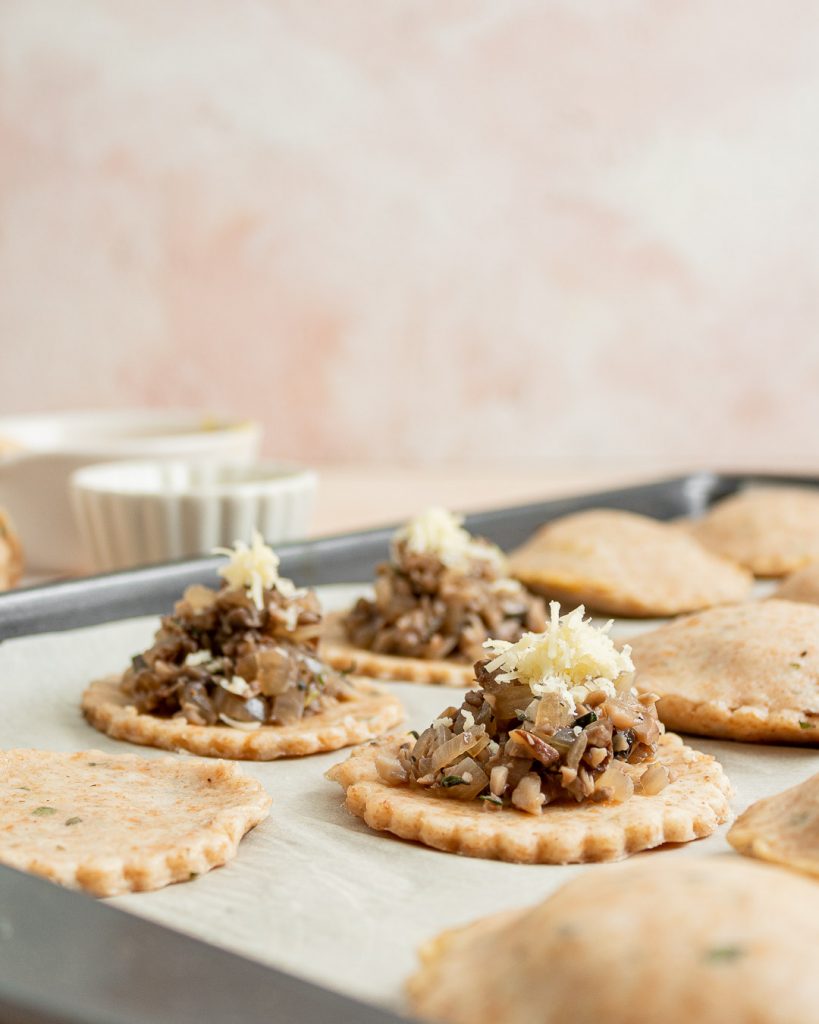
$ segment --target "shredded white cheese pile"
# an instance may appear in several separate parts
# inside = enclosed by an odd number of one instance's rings
[[[393,561],[398,562],[397,545],[402,541],[410,553],[435,555],[449,568],[466,569],[473,560],[491,561],[501,571],[506,572],[506,560],[501,549],[490,543],[478,541],[462,526],[463,518],[441,507],[431,507],[412,519],[394,534],[392,546]]]
[[[251,546],[240,540],[235,541],[234,548],[215,548],[212,553],[228,556],[229,563],[218,570],[220,576],[226,580],[229,585],[247,589],[256,607],[260,610],[264,609],[263,590],[275,587],[283,596],[290,597],[296,595],[296,588],[292,580],[279,576],[280,557],[265,543],[259,530],[253,530]]]
[[[615,695],[614,682],[620,675],[634,670],[630,647],[626,645],[618,651],[608,634],[612,621],[599,629],[584,619],[585,608],[581,605],[562,617],[559,603],[554,601],[550,603],[551,618],[544,633],[526,633],[515,643],[499,640],[487,640],[483,647],[497,656],[486,665],[489,672],[500,671],[496,678],[500,682],[517,681],[528,685],[536,698],[555,691],[567,703],[571,712],[576,710],[576,701],[582,701],[591,691],[601,689],[609,695]]]

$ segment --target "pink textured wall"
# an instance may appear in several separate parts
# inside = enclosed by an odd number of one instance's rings
[[[812,0],[692,0],[688,3],[476,0],[307,2],[4,0],[0,5],[0,401],[5,411],[147,403],[242,408],[266,422],[269,451],[297,457],[445,461],[534,454],[542,459],[612,453],[769,462],[784,454],[819,460],[819,186],[819,6]]]

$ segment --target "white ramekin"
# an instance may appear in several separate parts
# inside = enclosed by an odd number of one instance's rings
[[[318,477],[312,470],[277,462],[258,462],[248,464],[152,460],[120,462],[88,466],[73,473],[70,486],[75,518],[91,564],[96,571],[108,571],[209,553],[216,546],[230,546],[237,540],[250,541],[254,527],[272,544],[305,536],[310,523]]]
[[[11,416],[0,418],[0,505],[7,508],[21,537],[27,571],[52,574],[77,571],[83,568],[83,546],[73,518],[69,496],[69,478],[74,471],[86,465],[122,459],[158,459],[215,460],[248,462],[257,457],[262,429],[258,423],[216,416],[205,411],[146,409]]]

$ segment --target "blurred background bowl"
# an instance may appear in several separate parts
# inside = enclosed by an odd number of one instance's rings
[[[119,462],[89,466],[75,472],[70,480],[75,518],[93,569],[107,571],[209,553],[214,546],[230,546],[237,540],[249,541],[254,527],[272,544],[305,536],[309,528],[318,478],[314,471],[287,463],[259,462],[249,464],[153,460]]]
[[[89,464],[115,460],[141,458],[248,463],[258,455],[262,427],[257,422],[221,417],[205,411],[145,409],[15,416],[0,418],[0,504],[9,510],[22,540],[27,573],[69,573],[84,569],[84,548],[72,514],[69,496],[69,478],[74,471]]]

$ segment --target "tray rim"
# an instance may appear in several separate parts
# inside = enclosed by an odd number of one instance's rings
[[[14,963],[38,964],[45,952],[39,940],[17,948],[17,960],[1,954],[13,913],[23,914],[33,901],[59,920],[64,913],[97,927],[128,935],[136,960],[149,955],[158,937],[176,952],[164,963],[171,975],[151,979],[161,989],[162,982],[179,984],[171,969],[178,960],[195,963],[197,954],[212,964],[199,994],[205,998],[218,977],[220,989],[252,967],[254,981],[235,997],[236,1020],[255,1021],[263,1004],[266,1024],[297,1019],[302,1024],[331,1020],[337,1024],[395,1024],[407,1018],[307,981],[278,968],[256,961],[41,879],[0,865],[0,988],[0,1010],[5,1021],[29,1024],[94,1024],[105,1019],[113,1024],[157,1024],[209,1018],[200,1014],[214,1003],[201,1000],[193,1016],[158,1014],[157,1008],[126,1007],[123,1012],[89,982],[69,1003],[59,1000],[56,992],[33,987],[9,972]],[[212,575],[220,559],[205,557],[40,585],[0,594],[0,641],[117,621],[141,614],[132,598],[178,596],[184,586]],[[597,491],[581,492],[513,506],[494,508],[467,515],[466,526],[491,536],[505,520],[543,514],[543,521],[580,508],[610,503],[627,509],[635,498],[677,494],[701,505],[753,483],[819,486],[819,476],[704,470]],[[395,524],[276,546],[285,572],[312,586],[322,584],[322,562],[345,561],[345,551],[356,559],[382,557]],[[134,987],[133,963],[121,981]],[[298,1005],[298,1016],[288,1015]],[[331,1017],[322,1015],[331,1006]]]
[[[145,604],[147,595],[169,607],[188,583],[206,581],[220,561],[215,557],[201,557],[35,585],[0,593],[0,641],[47,631],[59,631],[153,613]],[[718,470],[699,470],[592,491],[585,491],[509,506],[499,506],[465,515],[467,528],[481,531],[491,538],[499,525],[511,516],[523,517],[543,511],[545,520],[575,509],[608,503],[621,507],[633,497],[655,495],[674,490],[683,492],[700,504],[753,483],[789,484],[819,486],[819,476],[784,474],[765,472],[722,472]],[[388,539],[398,524],[393,523],[363,530],[345,532],[276,545],[284,575],[293,575],[303,585],[314,586],[334,582],[354,582],[356,577],[343,572],[338,578],[323,579],[322,560],[337,561],[350,548],[355,558],[346,558],[346,566],[367,556],[374,562],[386,552]]]

